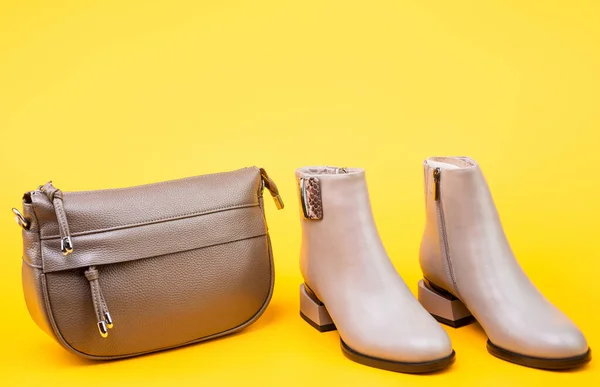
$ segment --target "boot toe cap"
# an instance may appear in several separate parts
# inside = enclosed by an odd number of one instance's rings
[[[494,344],[514,353],[532,357],[550,359],[565,359],[580,356],[586,353],[590,349],[584,336],[577,327],[572,326],[567,328],[564,327],[560,328],[549,327],[530,332],[526,332],[522,337],[513,337],[505,343],[499,338],[497,343],[490,337],[490,341]]]
[[[450,339],[444,331],[444,335],[422,336],[413,337],[408,341],[407,346],[412,349],[410,355],[406,361],[411,362],[420,362],[433,361],[446,358],[453,353],[452,345]]]
[[[439,331],[428,331],[411,334],[402,334],[392,333],[370,338],[366,337],[354,343],[346,343],[356,350],[366,355],[386,360],[407,363],[419,363],[435,361],[446,358],[452,355],[453,351],[452,345],[449,337],[443,329],[439,327]]]
[[[540,347],[543,348],[543,352],[549,354],[542,357],[561,358],[566,358],[579,356],[587,352],[589,349],[588,343],[582,333],[576,328],[568,330],[561,332],[552,332],[539,338],[541,343]]]

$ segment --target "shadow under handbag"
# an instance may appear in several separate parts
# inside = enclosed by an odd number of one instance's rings
[[[253,167],[230,172],[207,175],[129,188],[78,192],[63,192],[49,183],[23,196],[23,214],[13,209],[22,228],[24,245],[22,275],[25,300],[33,320],[47,333],[72,352],[91,359],[117,359],[177,347],[237,332],[255,322],[266,308],[271,298],[274,284],[274,272],[271,246],[263,208],[263,189],[267,187],[280,210],[283,205],[276,186],[263,169]]]

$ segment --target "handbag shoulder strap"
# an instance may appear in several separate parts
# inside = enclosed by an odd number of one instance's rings
[[[263,185],[263,187],[268,189],[272,196],[275,202],[277,209],[280,210],[284,208],[284,204],[282,199],[279,193],[279,191],[274,181],[268,175],[264,168],[260,168],[261,177]]]

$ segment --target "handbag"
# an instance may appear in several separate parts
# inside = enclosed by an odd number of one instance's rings
[[[22,276],[24,296],[30,314],[37,325],[71,352],[92,359],[117,359],[181,346],[237,332],[255,322],[265,310],[271,298],[274,284],[274,271],[271,245],[263,207],[263,189],[270,191],[279,210],[284,206],[276,186],[263,169],[252,167],[230,172],[206,175],[128,188],[64,193],[49,183],[23,196],[23,213],[13,209],[23,230],[23,253]]]

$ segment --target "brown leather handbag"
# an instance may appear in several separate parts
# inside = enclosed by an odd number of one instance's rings
[[[36,324],[66,348],[78,355],[94,359],[116,359],[172,348],[221,336],[241,330],[256,321],[266,308],[271,298],[274,282],[274,272],[271,246],[263,208],[263,189],[267,187],[280,210],[283,205],[276,186],[263,169],[252,167],[231,172],[207,175],[129,188],[78,192],[63,192],[49,183],[23,196],[23,214],[14,209],[18,222],[23,228],[24,245],[22,275],[25,300],[30,313]]]

